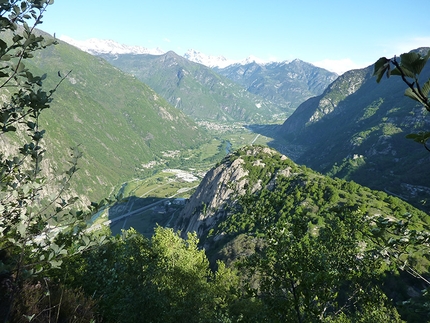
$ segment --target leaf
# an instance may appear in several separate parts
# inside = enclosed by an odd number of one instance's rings
[[[16,43],[23,39],[23,37],[17,34],[15,36],[14,34],[13,41],[14,42]]]
[[[53,253],[58,254],[59,252],[60,247],[56,244],[54,242],[51,246],[51,249],[55,252]]]
[[[26,3],[25,1],[21,3],[21,9],[23,12],[26,11],[27,7],[27,1]]]
[[[61,264],[62,264],[62,260],[52,260],[51,262],[50,260],[51,267],[54,268],[60,268]]]
[[[430,139],[430,132],[419,132],[421,133],[412,134],[408,134],[406,137],[406,138],[414,140],[414,141],[422,144],[426,143],[427,140]]]
[[[391,71],[391,75],[401,76],[403,74],[400,72],[402,71],[405,76],[411,78],[415,78],[415,77],[414,73],[409,70],[403,66],[401,66],[401,70],[401,71],[396,67]]]
[[[374,75],[376,75],[379,70],[383,68],[385,68],[386,64],[390,61],[385,57],[380,57],[376,63],[375,61],[374,71]]]
[[[85,245],[88,246],[90,242],[89,238],[87,236],[83,236],[82,239]]]
[[[7,43],[0,39],[0,50],[3,51],[7,48]]]
[[[24,185],[23,190],[23,194],[26,195],[29,193],[30,189],[29,185]]]
[[[374,72],[373,76],[377,76],[377,83],[379,83],[386,71],[387,72],[390,68],[390,60],[385,57],[382,57],[375,63],[374,68]]]
[[[421,103],[423,103],[421,99],[411,88],[407,88],[405,91],[404,95],[412,99]]]
[[[416,75],[419,75],[426,64],[429,57],[428,53],[427,55],[423,57],[419,54],[414,52],[410,52],[408,53],[403,54],[400,56],[401,60],[401,65],[406,67],[409,70]]]
[[[430,79],[422,86],[421,90],[424,96],[427,97],[428,97],[430,90]]]
[[[18,73],[22,72],[25,68],[25,65],[21,62],[20,62],[17,68],[17,73]]]
[[[405,67],[412,70],[413,62],[417,60],[419,58],[419,54],[415,52],[408,52],[410,53],[405,53],[400,55],[400,64]]]
[[[21,237],[25,237],[26,229],[26,224],[24,222],[20,222],[17,226],[17,230]]]
[[[13,8],[14,11],[16,15],[19,15],[20,13],[20,9],[16,4]]]
[[[28,128],[32,130],[35,129],[36,125],[37,124],[31,121],[28,121],[27,124]]]
[[[16,127],[12,126],[9,126],[1,130],[4,132],[14,132],[16,131]]]

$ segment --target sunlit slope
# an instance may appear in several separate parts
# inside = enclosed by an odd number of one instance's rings
[[[81,168],[75,179],[80,193],[87,194],[92,198],[102,197],[111,191],[112,187],[131,178],[137,169],[141,168],[143,164],[161,158],[163,151],[194,147],[206,140],[206,135],[189,119],[180,111],[172,107],[149,87],[133,77],[122,72],[103,60],[83,52],[61,41],[57,46],[52,46],[38,53],[36,57],[26,64],[38,73],[47,73],[46,88],[52,88],[62,79],[59,75],[63,76],[72,71],[62,83],[55,94],[55,99],[50,109],[43,114],[42,122],[47,131],[46,139],[49,150],[50,163],[60,169],[69,147],[78,145],[85,155],[80,164]]]
[[[126,72],[135,76],[155,90],[173,105],[195,120],[228,121],[244,121],[250,123],[261,123],[284,117],[284,112],[270,101],[249,92],[242,86],[217,73],[208,67],[188,60],[171,51],[162,55],[134,55],[130,54],[116,55],[102,55],[110,63]]]

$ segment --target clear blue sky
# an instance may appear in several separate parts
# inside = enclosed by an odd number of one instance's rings
[[[59,37],[63,35],[79,40],[85,40],[90,38],[111,39],[123,44],[141,46],[149,48],[159,47],[165,51],[172,50],[182,55],[189,49],[195,49],[209,55],[222,55],[230,59],[240,60],[252,55],[265,60],[290,60],[296,58],[330,68],[334,63],[337,67],[345,65],[345,69],[366,66],[374,62],[381,56],[392,56],[421,46],[430,46],[430,0],[363,0],[359,1],[337,0],[210,0],[140,0],[118,1],[94,0],[56,0],[44,15],[44,22],[40,28]]]

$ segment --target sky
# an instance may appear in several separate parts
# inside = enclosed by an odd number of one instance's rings
[[[347,70],[364,67],[374,63],[381,56],[391,57],[419,47],[430,46],[430,0],[363,0],[359,1],[335,0],[150,0],[107,1],[103,0],[56,0],[45,13],[41,29],[58,37],[67,36],[80,41],[92,38],[109,39],[125,45],[159,48],[165,51],[172,50],[181,55],[189,49],[194,49],[207,55],[222,56],[232,60],[243,60],[251,55],[267,61],[279,61],[299,59],[341,74]]]

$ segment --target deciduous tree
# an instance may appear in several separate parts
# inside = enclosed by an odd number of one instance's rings
[[[77,170],[77,162],[81,154],[78,149],[72,149],[69,158],[70,167],[60,176],[55,184],[52,176],[48,176],[44,161],[44,138],[45,130],[41,129],[40,117],[44,110],[49,108],[57,88],[68,75],[60,76],[56,87],[46,91],[42,85],[47,75],[35,75],[25,66],[25,62],[33,57],[33,53],[55,44],[55,39],[42,37],[35,28],[42,23],[43,15],[53,0],[6,0],[0,2],[0,139],[3,143],[0,153],[0,272],[3,288],[1,292],[2,315],[6,322],[14,310],[13,306],[19,299],[25,281],[33,277],[40,277],[50,270],[61,267],[63,257],[84,251],[95,243],[84,230],[83,222],[85,213],[71,208],[77,199],[68,193],[69,181]],[[28,317],[32,318],[36,313],[28,313]]]

